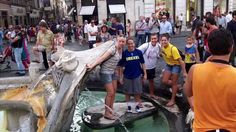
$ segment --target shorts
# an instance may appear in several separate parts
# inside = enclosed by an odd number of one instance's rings
[[[101,82],[104,84],[112,83],[112,81],[117,80],[118,80],[118,79],[117,75],[113,74],[108,74],[100,73]]]
[[[141,78],[142,79],[140,75],[139,77],[132,79],[130,79],[124,78],[124,93],[133,95],[136,94],[141,94],[143,92],[142,89],[142,82]]]
[[[155,77],[155,68],[151,69],[148,69],[146,70],[147,74],[147,79],[150,80],[154,79]]]
[[[187,74],[192,66],[193,65],[197,63],[185,63],[185,67]]]
[[[181,66],[179,65],[168,65],[167,63],[165,70],[166,71],[170,72],[174,74],[180,74],[181,72]]]

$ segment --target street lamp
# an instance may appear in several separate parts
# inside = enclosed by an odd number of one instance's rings
[[[77,13],[76,15],[77,10],[75,8],[73,11],[73,18],[75,23],[76,21],[76,17]]]
[[[30,23],[30,14],[32,11],[30,4],[30,1],[28,1],[30,0],[26,1],[26,9],[27,21],[27,25],[31,24]]]

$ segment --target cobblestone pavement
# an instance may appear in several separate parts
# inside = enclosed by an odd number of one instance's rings
[[[12,68],[3,70],[2,69],[6,67],[6,64],[0,64],[1,65],[0,68],[0,78],[5,77],[11,77],[16,76],[15,74],[17,69],[16,66],[16,64],[9,59],[11,58],[9,58],[4,62],[10,62],[10,67]],[[171,42],[175,45],[181,50],[183,51],[184,50],[185,42],[185,37],[191,33],[189,32],[183,32],[179,35],[176,35],[171,38]],[[86,44],[83,45],[79,44],[79,42],[72,40],[72,42],[66,42],[65,47],[65,48],[73,51],[77,51],[84,50],[88,49],[88,45]],[[32,43],[29,43],[28,46],[31,56],[31,61],[33,57],[32,52],[32,47],[36,44]],[[28,74],[27,72],[26,77]]]

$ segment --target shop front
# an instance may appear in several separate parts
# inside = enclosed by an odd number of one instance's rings
[[[115,0],[117,1],[111,0],[107,0],[107,18],[110,18],[115,17],[119,19],[121,23],[123,23],[125,26],[126,22],[126,13],[125,4],[125,0]]]
[[[26,23],[26,11],[24,7],[15,6],[11,6],[12,13],[13,17],[13,24],[16,25],[25,25]]]
[[[186,15],[186,19],[187,25],[191,26],[190,25],[192,24],[190,24],[193,19],[193,16],[200,16],[198,17],[202,18],[204,14],[203,13],[203,6],[204,8],[203,4],[203,0],[186,0],[186,7],[187,5],[186,10],[187,10]]]
[[[10,9],[11,9],[9,5],[0,3],[0,26],[3,27],[8,27],[9,23],[10,25],[9,19]]]
[[[40,11],[35,9],[34,8],[30,14],[30,22],[28,23],[35,25],[39,22],[40,16]]]
[[[90,21],[89,22],[93,19],[94,20],[98,23],[98,13],[97,0],[81,0],[81,7],[79,11],[79,15],[82,16],[83,22],[86,20]]]

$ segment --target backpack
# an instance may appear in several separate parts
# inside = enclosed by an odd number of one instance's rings
[[[144,50],[143,55],[145,54],[149,47],[150,43],[149,41],[148,44],[148,45],[146,49]],[[159,58],[161,54],[161,48],[159,44],[157,45],[159,49]]]
[[[183,61],[184,59],[185,61],[185,54],[180,50],[176,47]],[[173,57],[172,51],[172,48],[176,46],[172,46],[171,49],[171,53]]]

